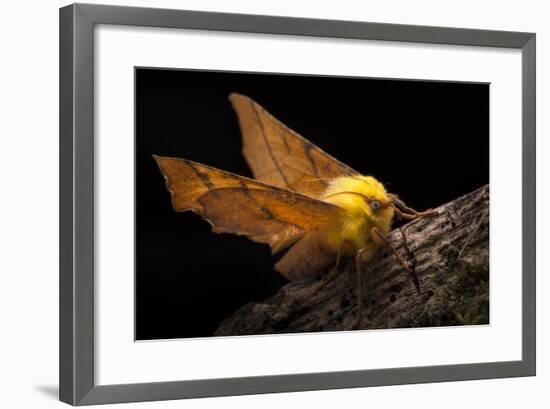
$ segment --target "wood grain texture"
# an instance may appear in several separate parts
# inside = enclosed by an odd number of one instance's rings
[[[489,185],[437,208],[439,215],[429,218],[418,219],[393,230],[388,238],[416,274],[419,281],[421,292],[416,291],[413,279],[392,254],[381,250],[377,256],[362,267],[364,306],[363,319],[358,329],[396,328],[484,324],[489,324]],[[349,329],[356,315],[356,281],[352,259],[341,264],[339,276],[319,292],[313,293],[319,278],[292,282],[282,287],[278,293],[263,302],[246,304],[220,325],[215,335],[240,335],[327,331]]]

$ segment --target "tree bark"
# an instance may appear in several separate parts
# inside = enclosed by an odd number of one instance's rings
[[[414,220],[392,231],[389,236],[389,241],[413,271],[406,270],[390,250],[381,249],[376,256],[360,267],[363,278],[363,308],[361,321],[357,329],[372,329],[489,324],[489,185],[475,191],[437,208],[437,215]],[[338,276],[319,291],[314,293],[319,278],[291,282],[282,287],[276,294],[263,302],[246,304],[236,311],[233,316],[222,322],[214,335],[240,335],[330,331],[351,329],[357,315],[357,284],[354,259],[342,261]],[[420,292],[416,289],[414,275],[418,280]]]

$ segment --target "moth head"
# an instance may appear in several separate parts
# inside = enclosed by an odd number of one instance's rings
[[[383,206],[383,204],[380,200],[376,199],[371,199],[373,200],[368,201],[368,203],[372,211],[375,212],[379,211]]]
[[[391,196],[387,193],[383,184],[371,176],[352,176],[333,179],[324,193],[323,198],[343,208],[349,212],[362,215],[367,218],[370,222],[383,230],[389,230],[394,214],[393,201]]]
[[[378,182],[379,186],[375,184],[375,188],[365,193],[365,213],[368,219],[370,219],[375,225],[383,230],[389,230],[394,216],[393,202],[390,196],[386,192],[382,184]]]

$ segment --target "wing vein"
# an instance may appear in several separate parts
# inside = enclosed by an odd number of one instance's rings
[[[265,132],[264,125],[256,108],[253,102],[250,100],[250,105],[255,115],[257,121],[260,127],[261,134],[270,156],[277,169],[277,170],[287,186],[287,187],[292,188],[292,187],[283,171],[282,170],[272,150],[271,146],[268,141]]]

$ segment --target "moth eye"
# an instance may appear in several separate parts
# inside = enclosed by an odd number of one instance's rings
[[[376,200],[372,200],[370,203],[370,208],[371,206],[372,210],[377,211],[381,206],[381,205],[380,201]]]

